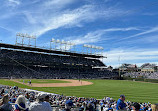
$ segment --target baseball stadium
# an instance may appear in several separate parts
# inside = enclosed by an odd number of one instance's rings
[[[158,98],[157,91],[158,93],[157,83],[141,82],[129,80],[119,80],[120,76],[119,72],[116,72],[107,70],[106,65],[102,62],[102,58],[107,59],[102,54],[82,53],[78,53],[74,51],[69,51],[65,49],[57,49],[50,47],[50,49],[42,48],[37,47],[36,44],[32,45],[28,44],[24,44],[25,37],[28,37],[23,34],[18,33],[17,36],[15,45],[12,44],[0,43],[0,72],[1,96],[6,93],[14,93],[9,96],[14,99],[18,99],[17,95],[23,94],[29,100],[29,104],[36,99],[35,95],[41,99],[44,94],[49,96],[50,103],[54,111],[63,110],[69,110],[76,111],[81,110],[79,111],[85,110],[84,105],[87,104],[88,111],[100,111],[107,108],[113,110],[115,109],[116,101],[120,96],[126,98],[127,104],[138,102],[142,104],[146,108],[157,102]],[[54,43],[59,43],[59,40],[54,40],[54,39],[50,41]],[[17,39],[22,38],[20,42]],[[84,45],[84,47],[89,47],[88,45]],[[9,100],[14,104],[13,100]],[[103,49],[102,47],[97,49]],[[110,104],[110,107],[106,106]]]

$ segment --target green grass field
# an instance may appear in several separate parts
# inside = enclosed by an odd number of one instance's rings
[[[27,82],[31,80],[31,83],[69,83],[71,82],[58,80],[45,79],[18,79],[18,81],[23,83],[23,80],[24,80],[24,83],[29,83]]]
[[[22,84],[16,83],[12,81],[6,80],[0,80],[0,84],[8,85],[12,86],[16,85],[22,88],[28,88],[37,90],[42,91],[50,92],[58,94],[63,94],[69,96],[88,97],[94,97],[100,99],[101,99],[105,96],[113,97],[114,99],[118,99],[119,97],[119,95],[123,94],[126,96],[126,100],[129,100],[135,102],[145,102],[158,103],[158,84],[154,83],[135,82],[131,81],[112,80],[87,80],[94,83],[93,85],[84,86],[66,87],[44,87],[41,88],[33,87],[26,86]]]

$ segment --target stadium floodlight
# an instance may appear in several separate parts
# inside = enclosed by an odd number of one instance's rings
[[[22,34],[19,32],[18,35],[19,36]]]
[[[103,47],[100,47],[101,50],[103,50]]]
[[[63,40],[60,42],[63,44],[65,44],[65,41]]]
[[[36,35],[34,35],[34,39],[36,39]]]
[[[25,36],[27,38],[30,36],[26,33]]]
[[[67,41],[67,45],[70,45],[71,44],[70,41]]]
[[[53,38],[52,37],[51,42],[55,42],[55,39]]]
[[[35,43],[35,48],[36,46],[36,36],[30,35],[26,33],[21,33],[19,32],[15,35],[17,36],[16,39],[16,44],[21,44],[23,46],[25,41],[26,42],[25,38],[26,40],[27,38],[28,43],[25,44],[26,46],[28,44],[28,46],[32,46],[30,45],[31,39],[34,39]],[[19,39],[18,41],[18,37],[21,37],[20,41]]]
[[[25,36],[23,37],[26,37],[26,33],[22,34]]]
[[[93,46],[92,44],[92,48],[95,48],[94,44]]]
[[[20,36],[20,35],[19,31],[16,35],[16,36]]]
[[[91,45],[88,45],[88,48],[91,48]]]
[[[72,46],[74,44],[71,42],[68,43]]]
[[[98,51],[100,48],[98,45],[97,47]]]
[[[24,37],[24,34],[22,33],[19,35],[22,37]]]
[[[17,33],[16,36],[20,36],[20,33]]]
[[[68,41],[65,41],[64,45],[65,43],[65,51],[66,51],[68,43]]]
[[[25,37],[25,34],[21,33],[21,36],[24,37]]]
[[[22,33],[19,33],[19,37],[22,37]]]
[[[30,38],[30,35],[28,33],[28,38]]]
[[[22,33],[19,33],[19,37],[22,37]]]
[[[32,34],[31,38],[34,39],[34,36]]]
[[[75,43],[71,43],[72,46],[75,46]]]
[[[58,39],[55,41],[58,43],[60,43],[60,40]]]

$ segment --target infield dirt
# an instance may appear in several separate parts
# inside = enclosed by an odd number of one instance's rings
[[[83,81],[79,80],[81,81],[77,80],[65,79],[55,79],[53,80],[67,81],[71,83],[33,83],[30,85],[27,83],[23,83],[17,80],[12,80],[12,81],[27,85],[27,86],[36,87],[62,87],[75,86],[79,86],[90,85],[94,83],[86,81]]]

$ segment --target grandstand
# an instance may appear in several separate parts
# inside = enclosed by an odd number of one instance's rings
[[[0,43],[0,49],[1,47],[0,54],[0,77],[3,78],[11,77],[16,78],[26,78],[47,79],[53,79],[57,78],[62,79],[71,79],[84,78],[88,79],[97,78],[101,78],[114,77],[118,75],[102,68],[107,66],[101,61],[99,59],[104,57],[101,55],[88,54],[84,54],[73,52],[72,52],[57,50],[41,49],[43,48],[25,46]]]

